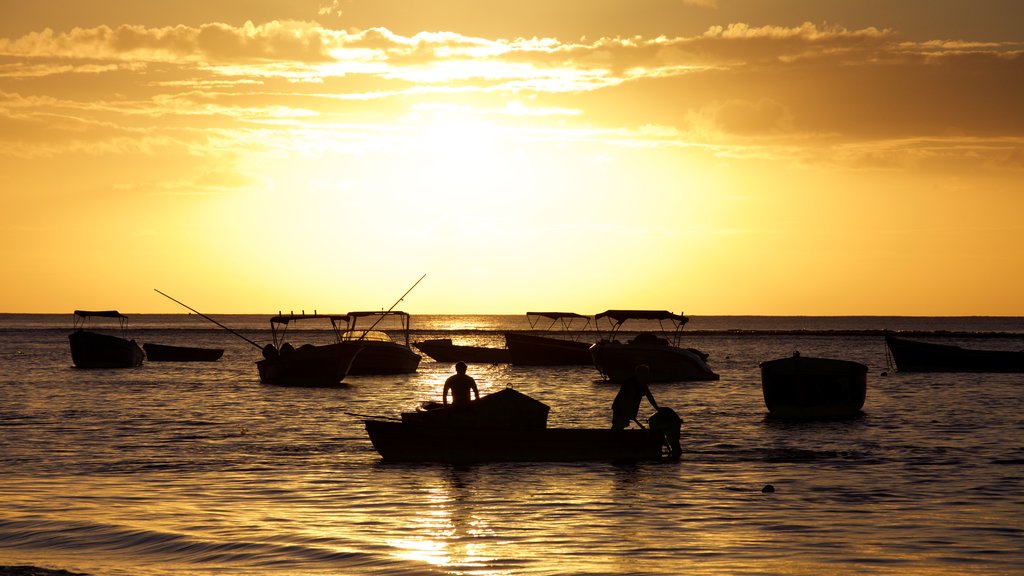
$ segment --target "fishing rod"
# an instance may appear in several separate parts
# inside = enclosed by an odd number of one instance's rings
[[[358,340],[363,340],[373,328],[403,300],[421,281],[425,278],[426,274],[424,274],[386,311],[378,316],[377,320],[367,329],[363,333]]]
[[[159,290],[154,288],[156,292],[180,305],[215,324],[256,347],[262,350],[263,346],[244,336],[239,333],[204,314],[192,308],[180,301]]]

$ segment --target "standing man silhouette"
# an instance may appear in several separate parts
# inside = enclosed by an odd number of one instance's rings
[[[445,382],[442,395],[444,406],[448,405],[447,395],[450,389],[452,396],[452,406],[461,406],[469,404],[471,400],[470,395],[471,390],[477,399],[479,399],[478,389],[475,380],[470,376],[466,374],[467,366],[465,362],[460,361],[455,364],[456,373],[448,378]]]
[[[654,409],[658,411],[658,406],[647,384],[650,378],[650,369],[645,363],[636,366],[633,376],[626,379],[621,385],[612,405],[612,429],[617,430],[623,429],[629,426],[630,421],[635,421],[643,429],[643,425],[636,420],[642,399],[646,396]]]

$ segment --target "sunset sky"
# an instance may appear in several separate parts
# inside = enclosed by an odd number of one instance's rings
[[[116,308],[124,312],[182,312],[152,290],[156,287],[207,313],[387,309],[423,273],[428,275],[399,307],[411,313],[521,313],[542,308],[592,314],[610,308],[652,308],[692,314],[899,315],[1024,315],[1024,3],[1017,0],[514,0],[262,0],[256,1],[0,0],[0,252],[7,272],[0,288],[0,312],[69,312],[76,308]]]

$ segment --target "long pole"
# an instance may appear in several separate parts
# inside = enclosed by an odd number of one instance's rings
[[[363,340],[373,328],[403,300],[421,281],[425,278],[426,274],[424,274],[385,312],[379,316],[375,322],[367,329],[362,334],[359,339]]]
[[[262,350],[263,346],[244,336],[239,333],[204,314],[192,308],[180,301],[159,290],[154,288],[156,292],[180,305],[189,310],[210,321],[229,332],[251,344],[257,348]]]

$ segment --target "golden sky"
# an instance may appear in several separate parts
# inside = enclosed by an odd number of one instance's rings
[[[692,314],[898,315],[1024,315],[1024,4],[1016,0],[514,0],[298,0],[141,2],[137,0],[0,0],[0,256],[7,272],[0,288],[0,312],[69,312],[76,308],[116,308],[124,312],[182,312],[151,289],[158,288],[207,313],[386,309],[424,272],[428,276],[399,307],[413,313],[516,313],[545,308],[592,314],[610,308],[657,308]]]

